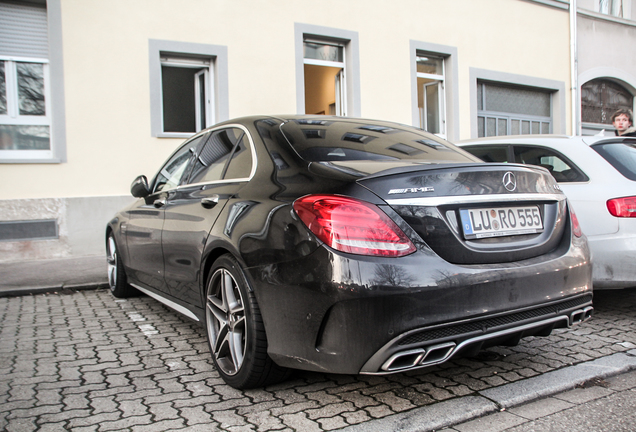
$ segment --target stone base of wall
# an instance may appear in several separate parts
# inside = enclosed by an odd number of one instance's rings
[[[0,241],[0,262],[76,257],[105,254],[105,245],[104,236],[106,224],[115,214],[119,210],[134,200],[132,196],[109,196],[101,197],[52,198],[38,199],[0,200],[0,223],[13,222],[52,220],[56,220],[58,239],[6,240]]]

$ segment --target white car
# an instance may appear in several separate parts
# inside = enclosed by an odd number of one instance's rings
[[[594,289],[636,287],[636,138],[620,137],[537,135],[491,137],[459,142],[460,147],[487,162],[515,162],[541,166],[549,170],[567,196],[575,211],[582,229],[587,236],[592,253]]]

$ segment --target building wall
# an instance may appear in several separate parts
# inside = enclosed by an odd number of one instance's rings
[[[131,181],[139,174],[151,175],[183,139],[152,137],[151,128],[149,69],[149,40],[193,43],[227,47],[227,116],[234,117],[259,113],[296,113],[298,100],[294,30],[300,24],[355,32],[359,43],[359,115],[411,124],[416,95],[412,86],[413,69],[411,47],[416,43],[447,46],[456,52],[454,85],[449,96],[457,102],[450,114],[457,130],[448,136],[452,141],[474,137],[474,71],[486,71],[488,76],[518,77],[526,82],[556,82],[569,89],[569,31],[567,10],[537,2],[517,0],[459,0],[442,2],[365,0],[292,1],[171,0],[49,0],[49,10],[60,10],[61,44],[50,49],[63,56],[65,149],[66,159],[63,163],[33,164],[1,164],[0,209],[16,211],[0,211],[0,221],[15,217],[41,219],[45,213],[37,203],[53,203],[60,221],[60,233],[66,230],[69,239],[66,244],[61,235],[55,256],[72,256],[104,252],[102,242],[82,227],[70,222],[70,207],[95,221],[94,231],[125,201]],[[49,246],[22,246],[9,243],[0,244],[0,261],[46,257]],[[571,107],[561,102],[557,120],[565,128]]]
[[[584,0],[579,3],[579,12],[577,22],[578,63],[577,67],[578,77],[579,101],[580,107],[580,88],[586,83],[592,80],[601,78],[618,83],[634,96],[636,96],[636,63],[633,57],[633,47],[636,42],[636,22],[633,18],[636,11],[636,0],[623,0],[623,17],[616,17],[599,13],[599,0]],[[582,123],[580,130],[584,136],[599,133],[613,134],[614,129],[611,124],[598,124]],[[580,109],[578,115],[580,121]]]
[[[106,223],[112,218],[115,210],[130,204],[134,199],[130,196],[113,196],[107,197],[46,198],[34,199],[0,200],[0,220],[9,221],[57,220],[57,238],[42,240],[18,241],[0,241],[0,261],[18,261],[28,259],[39,259],[62,258],[77,256],[101,255],[105,253],[104,240]]]
[[[582,15],[578,19],[579,43],[578,70],[581,84],[594,78],[605,76],[612,76],[625,81],[636,95],[636,62],[634,58],[632,47],[636,41],[636,21],[629,23],[620,23]]]

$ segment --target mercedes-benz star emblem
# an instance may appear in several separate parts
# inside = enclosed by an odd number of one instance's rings
[[[511,192],[515,190],[517,185],[515,175],[511,172],[509,171],[504,174],[503,179],[503,184],[506,190],[510,191]]]

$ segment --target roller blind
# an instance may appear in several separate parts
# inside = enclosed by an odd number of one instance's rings
[[[48,39],[47,12],[44,6],[7,3],[0,2],[0,55],[7,56],[32,57],[39,58],[48,58]]]

